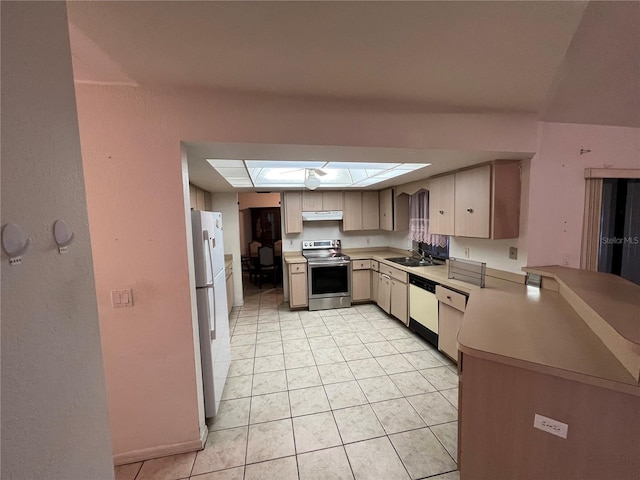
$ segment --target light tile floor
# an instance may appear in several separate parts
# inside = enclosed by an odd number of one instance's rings
[[[116,480],[159,480],[342,479],[373,480],[412,479],[457,480],[457,377],[455,365],[431,346],[374,305],[359,305],[348,309],[291,312],[283,302],[281,289],[252,289],[245,291],[245,306],[232,311],[230,320],[233,360],[218,415],[211,425],[205,450],[116,467]]]

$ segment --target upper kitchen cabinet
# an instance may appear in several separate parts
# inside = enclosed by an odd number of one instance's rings
[[[344,193],[343,206],[343,231],[351,231],[374,230],[379,229],[379,196],[377,191],[348,191]]]
[[[285,228],[285,233],[289,234],[294,233],[301,233],[303,225],[302,222],[302,193],[298,191],[292,191],[290,192],[283,192],[282,198],[283,212]]]
[[[428,190],[429,188],[429,231],[435,234],[448,235],[454,235],[455,231],[454,215],[455,195],[455,176],[452,174],[445,176],[429,179]]]
[[[455,236],[486,238],[490,238],[491,202],[491,165],[486,165],[482,167],[455,173]]]
[[[409,196],[403,193],[396,196],[394,187],[379,192],[379,226],[380,230],[393,231],[401,231],[408,230],[409,224]]]
[[[190,199],[190,209],[197,211],[211,211],[213,210],[211,193],[200,188],[190,183],[189,185]]]
[[[328,191],[324,192],[310,191],[302,191],[302,211],[336,211],[343,210],[343,195],[341,191]]]
[[[491,164],[455,173],[455,195],[454,236],[500,239],[515,238],[519,236],[520,192],[520,161],[496,161]]]

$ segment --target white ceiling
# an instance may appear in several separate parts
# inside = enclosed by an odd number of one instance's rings
[[[459,112],[532,113],[547,121],[640,126],[640,2],[496,2],[488,1],[466,2],[323,2],[67,2],[74,73],[77,82],[155,86],[199,87],[217,90],[371,102],[428,113]],[[257,155],[246,157],[246,149],[254,153],[254,146],[203,144],[189,147],[195,157],[282,159],[289,147],[298,152],[298,146],[265,146]],[[351,162],[365,152],[374,163],[380,153],[393,153],[396,158],[409,152],[364,149],[336,152],[302,145],[305,150]],[[448,152],[450,168],[486,160],[487,152]],[[217,184],[215,177],[190,164],[201,187]],[[434,152],[412,152],[413,161],[423,161]]]

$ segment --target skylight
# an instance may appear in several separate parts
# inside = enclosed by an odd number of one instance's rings
[[[320,181],[320,188],[360,188],[378,183],[410,172],[431,165],[430,163],[380,163],[346,162],[294,161],[251,160],[207,159],[209,163],[232,187],[279,188],[304,188],[306,179],[310,176],[316,176]]]

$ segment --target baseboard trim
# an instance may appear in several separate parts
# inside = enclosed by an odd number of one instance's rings
[[[113,462],[115,466],[138,462],[161,457],[202,450],[206,442],[208,431],[206,426],[200,428],[200,438],[195,440],[137,450],[117,454],[113,456]]]
[[[201,438],[200,439],[201,445],[199,449],[204,449],[206,442],[208,438],[209,430],[207,425],[205,420],[205,422],[201,424],[200,429]]]

